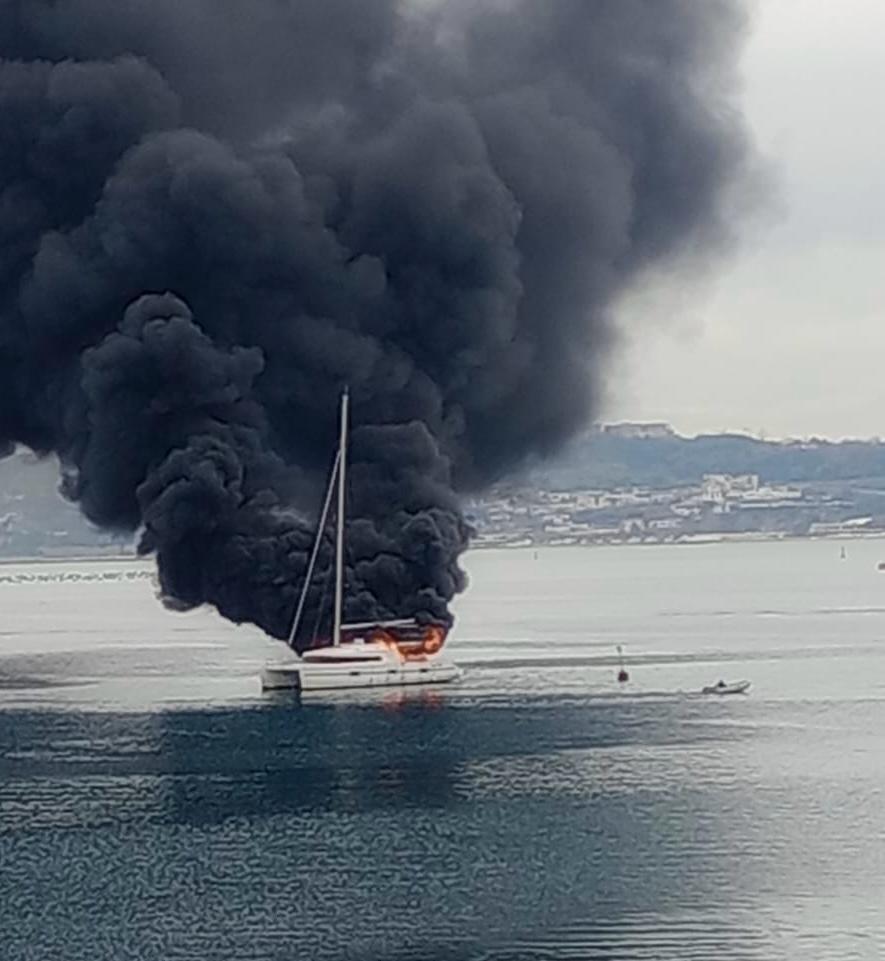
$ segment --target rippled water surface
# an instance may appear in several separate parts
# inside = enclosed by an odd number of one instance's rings
[[[885,541],[836,542],[821,541],[476,553],[467,559],[473,585],[459,603],[459,624],[449,650],[469,669],[462,685],[410,694],[376,692],[304,698],[260,696],[256,671],[276,647],[252,630],[233,628],[205,612],[172,616],[156,605],[149,569],[127,562],[3,565],[0,570],[0,954],[3,961],[272,961],[307,958],[526,961],[545,959],[809,959],[885,959],[885,572]],[[710,699],[696,691],[719,678],[752,680],[749,696]],[[614,680],[614,645],[625,645],[632,681],[621,690]]]

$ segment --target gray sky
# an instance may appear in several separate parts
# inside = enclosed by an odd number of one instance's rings
[[[775,168],[776,188],[764,214],[745,230],[742,247],[702,283],[675,282],[627,301],[619,311],[629,340],[612,371],[604,419],[667,420],[686,433],[725,429],[763,431],[769,436],[885,436],[885,152],[885,0],[757,0],[752,33],[744,59],[745,111],[760,150]]]

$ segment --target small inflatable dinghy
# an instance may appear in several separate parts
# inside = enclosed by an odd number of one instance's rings
[[[746,680],[728,683],[721,680],[716,684],[702,688],[702,694],[722,695],[743,694],[749,689],[751,682]]]

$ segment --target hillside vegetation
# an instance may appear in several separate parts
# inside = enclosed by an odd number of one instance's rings
[[[529,467],[522,476],[534,486],[563,490],[636,486],[660,488],[697,484],[705,474],[757,474],[768,483],[813,482],[821,483],[867,479],[876,486],[885,485],[885,443],[878,441],[847,441],[773,442],[737,434],[704,435],[688,438],[674,434],[664,437],[626,437],[596,429],[577,439],[555,460]]]

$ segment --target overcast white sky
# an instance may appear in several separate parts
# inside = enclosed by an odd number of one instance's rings
[[[738,252],[717,268],[713,281],[678,297],[637,298],[620,311],[630,341],[612,370],[604,419],[668,420],[683,433],[739,428],[772,436],[885,436],[885,39],[885,0],[757,0],[752,34],[744,56],[745,112],[759,147],[775,167],[778,182],[771,212],[752,227]]]

